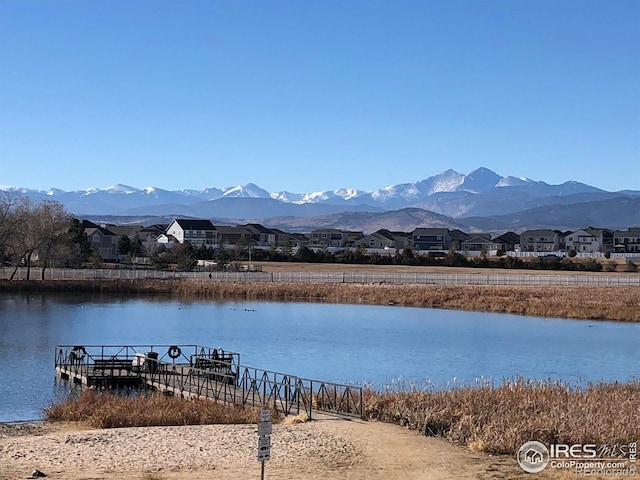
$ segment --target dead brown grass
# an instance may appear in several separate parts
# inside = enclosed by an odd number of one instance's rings
[[[438,436],[476,451],[497,454],[514,454],[526,441],[535,440],[545,443],[623,445],[640,438],[640,382],[594,384],[582,389],[551,381],[541,382],[519,379],[494,387],[488,384],[475,387],[461,387],[443,391],[416,391],[376,392],[368,389],[363,392],[365,419],[397,424],[433,436]],[[49,407],[45,412],[48,421],[80,422],[94,428],[207,424],[256,424],[259,417],[259,409],[219,404],[209,400],[191,400],[161,395],[126,397],[86,389],[80,396]],[[290,417],[287,423],[305,422],[306,416]],[[282,415],[272,410],[272,419],[276,422],[282,421]]]
[[[237,299],[276,301],[302,301],[381,305],[388,305],[518,314],[533,316],[635,322],[640,321],[640,287],[506,286],[470,286],[397,284],[355,284],[263,282],[217,282],[209,280],[178,280],[131,280],[18,282],[5,282],[0,285],[0,291],[93,292],[107,294],[173,295],[182,298]],[[402,268],[421,268],[417,267],[397,267],[399,272]],[[308,264],[317,268],[317,264]]]
[[[355,304],[390,305],[518,314],[523,315],[548,317],[639,322],[640,318],[640,289],[636,287],[578,287],[460,286],[372,284],[319,284],[297,283],[248,283],[191,281],[178,283],[175,287],[175,294],[187,297],[281,301],[318,301]]]
[[[257,423],[260,410],[256,408],[216,403],[210,400],[200,399],[186,399],[158,394],[147,396],[124,396],[90,390],[84,390],[79,397],[71,397],[60,403],[49,406],[44,412],[46,420],[54,422],[80,422],[94,428],[112,428],[146,426],[196,425],[203,424],[250,424]],[[273,410],[272,421],[281,420],[281,415]]]
[[[489,386],[458,388],[447,391],[413,391],[377,393],[370,390],[363,392],[366,418],[397,424],[432,435],[442,437],[475,450],[489,453],[514,454],[523,443],[532,440],[548,443],[564,443],[568,444],[587,443],[615,445],[627,444],[640,436],[640,382],[594,384],[581,391],[559,383],[519,380],[496,387]]]

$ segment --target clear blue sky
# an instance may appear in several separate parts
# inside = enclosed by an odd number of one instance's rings
[[[421,0],[417,1],[303,0],[154,1],[134,0],[0,0],[0,185],[71,190],[122,183],[137,187],[154,186],[167,189],[222,187],[253,182],[270,191],[307,192],[352,187],[368,190],[422,179],[450,168],[465,174],[483,165],[502,175],[524,176],[554,184],[573,179],[609,190],[640,189],[640,0]]]

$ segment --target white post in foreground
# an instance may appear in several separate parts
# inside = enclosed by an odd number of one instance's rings
[[[270,416],[270,410],[265,409],[260,411],[260,419],[258,425],[258,446],[257,459],[261,464],[261,480],[264,480],[264,475],[265,461],[270,461],[270,450],[271,446],[270,441],[270,436],[272,432],[272,424]]]

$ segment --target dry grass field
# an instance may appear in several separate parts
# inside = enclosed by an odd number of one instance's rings
[[[266,272],[370,272],[409,273],[469,274],[500,274],[563,275],[580,275],[599,276],[616,275],[622,274],[625,263],[624,259],[601,259],[600,263],[604,265],[616,265],[616,271],[610,272],[568,271],[524,269],[483,268],[436,266],[388,265],[358,264],[324,263],[278,262],[250,262],[254,265],[258,265]],[[577,262],[581,261],[573,259]]]
[[[632,287],[609,288],[605,287],[544,287],[530,286],[524,287],[510,286],[429,286],[407,285],[403,286],[379,285],[374,287],[342,285],[325,290],[323,285],[314,287],[314,292],[300,296],[344,303],[390,304],[419,307],[456,309],[472,311],[494,312],[576,319],[627,321],[635,322],[640,321],[640,289]],[[609,260],[602,259],[603,263],[617,263],[617,272],[597,272],[538,270],[515,270],[457,267],[342,264],[334,264],[271,262],[256,262],[266,272],[346,272],[429,273],[470,275],[479,274],[506,274],[611,277],[623,275],[638,276],[638,273],[620,273],[625,263],[623,259]]]
[[[342,283],[218,281],[206,279],[169,279],[113,280],[60,280],[0,282],[0,291],[35,292],[83,292],[104,294],[169,295],[181,298],[218,299],[239,299],[273,301],[303,301],[451,309],[559,318],[640,322],[640,287],[634,286],[465,285],[406,284],[378,282],[374,283]],[[639,273],[481,269],[457,267],[383,266],[369,265],[259,262],[264,273],[293,272],[310,273],[326,272],[409,273],[441,273],[453,275],[506,274],[542,276],[546,279],[551,276],[597,276],[605,279],[626,276],[638,277]]]

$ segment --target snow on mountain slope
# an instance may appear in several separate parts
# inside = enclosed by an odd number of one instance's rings
[[[270,195],[272,199],[280,201],[286,203],[299,203],[303,201],[303,194],[289,192],[287,191],[280,191],[278,192],[272,192]]]
[[[517,177],[509,176],[507,177],[503,177],[496,185],[496,187],[501,187],[520,186],[535,182],[525,177]]]
[[[123,184],[116,184],[103,189],[93,188],[68,192],[54,188],[47,191],[40,191],[9,187],[4,189],[22,192],[34,200],[58,200],[73,213],[110,212],[115,215],[133,209],[152,209],[157,212],[163,208],[174,209],[178,206],[191,206],[220,199],[261,199],[288,204],[326,204],[351,209],[356,207],[389,210],[411,207],[426,208],[433,211],[451,216],[458,216],[473,212],[478,214],[503,210],[508,205],[513,208],[534,204],[536,197],[561,196],[581,193],[592,194],[603,190],[571,180],[560,185],[549,185],[544,182],[511,176],[503,177],[483,167],[465,175],[450,169],[416,182],[391,185],[368,192],[355,188],[341,188],[331,191],[300,193],[281,191],[271,193],[252,183],[224,188],[188,189],[172,191],[150,186],[140,189]]]
[[[139,189],[122,184],[115,184],[117,185],[110,186],[102,190],[112,194],[119,194],[117,193],[130,194],[135,193],[140,191],[140,189]]]
[[[270,193],[263,189],[252,183],[248,183],[248,184],[231,187],[224,189],[223,197],[237,197],[260,198],[271,198]]]

